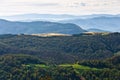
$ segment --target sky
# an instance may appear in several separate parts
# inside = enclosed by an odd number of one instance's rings
[[[67,14],[78,15],[82,15],[99,14],[120,14],[120,0],[0,0],[0,16],[6,16],[20,14],[27,14],[31,13],[44,14]]]

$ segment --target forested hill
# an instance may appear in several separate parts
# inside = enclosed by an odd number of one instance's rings
[[[71,64],[57,64],[59,65],[51,64],[47,64],[44,62],[39,58],[35,56],[28,55],[22,54],[8,54],[0,56],[0,71],[1,75],[0,76],[0,80],[119,80],[120,78],[120,54],[119,56],[115,56],[111,58],[102,60],[87,61]]]
[[[110,33],[108,34],[97,34],[91,35],[85,34],[81,34],[70,36],[52,37],[43,37],[27,35],[0,35],[0,53],[1,55],[4,54],[24,54],[36,55],[37,56],[41,59],[50,63],[71,63],[82,60],[99,60],[109,58],[113,56],[114,55],[119,54],[120,50],[120,33]]]

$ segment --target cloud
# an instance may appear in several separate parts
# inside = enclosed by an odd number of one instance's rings
[[[46,7],[55,6],[59,6],[61,4],[57,3],[52,3],[46,2],[48,3],[43,2],[45,3],[41,2],[18,2],[20,3],[16,2],[8,2],[10,3],[2,4],[0,5],[5,6],[17,6],[15,7],[19,6],[23,7],[21,6],[26,6],[31,7],[29,6],[34,7],[36,6],[37,7]]]
[[[61,4],[55,3],[26,3],[27,6],[31,6],[42,7],[53,7],[51,6],[55,7],[53,6],[59,6]],[[25,4],[25,3],[24,2],[24,4]]]
[[[86,6],[86,3],[80,3],[81,6]]]
[[[36,6],[59,6],[59,4],[57,3],[42,3],[38,4],[33,4]]]
[[[23,13],[21,14],[28,13],[38,13],[45,14],[43,13],[47,14],[51,13],[52,14],[75,14],[79,15],[92,14],[120,14],[120,0],[96,0],[98,1],[94,0],[1,0],[0,3],[1,3],[0,8],[0,15],[10,15],[14,13],[15,14],[19,14]]]
[[[86,6],[86,3],[80,2],[82,3],[74,3],[74,5],[79,6]]]
[[[87,3],[86,3],[80,2],[82,3],[74,3],[68,7],[78,8],[87,6]]]

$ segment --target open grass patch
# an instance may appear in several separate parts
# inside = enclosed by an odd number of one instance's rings
[[[90,70],[101,70],[97,68],[92,68],[88,66],[85,66],[77,64],[62,64],[58,66],[65,67],[74,67],[72,68],[77,69]]]

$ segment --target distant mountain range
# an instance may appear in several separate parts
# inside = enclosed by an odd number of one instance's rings
[[[20,15],[6,16],[0,16],[1,19],[4,19],[12,21],[22,21],[26,22],[35,21],[52,21],[56,22],[57,21],[66,20],[78,18],[78,16],[71,15],[61,14],[60,15],[54,14],[22,14]]]
[[[73,23],[78,25],[82,27],[83,29],[87,29],[92,28],[99,29],[107,31],[118,32],[120,32],[120,17],[106,17],[103,16],[99,17],[90,18],[82,19],[78,19],[64,20],[60,22],[63,23],[69,23],[67,22],[72,23]]]
[[[86,31],[84,30],[78,26],[74,24],[70,23],[63,23],[65,24],[54,22],[46,22],[40,21],[26,22],[16,22],[4,20],[1,19],[0,22],[0,34],[34,34],[49,33],[55,33],[70,34],[78,34]]]
[[[3,19],[9,20],[12,21],[20,21],[24,22],[39,21],[48,21],[53,22],[68,23],[73,23],[80,26],[84,29],[94,28],[96,29],[100,29],[106,31],[116,32],[120,32],[120,14],[116,15],[104,14],[99,14],[87,15],[77,16],[73,15],[61,14],[55,15],[57,14],[24,14],[20,15],[6,16],[1,16],[0,18]]]
[[[85,15],[80,15],[82,16],[77,15],[79,16],[75,15],[61,14],[21,14],[19,15],[5,16],[0,16],[1,19],[4,19],[12,21],[26,21],[24,22],[29,21],[59,21],[64,20],[79,19],[87,19],[99,17],[120,17],[119,13],[118,15],[103,14],[99,14]]]

